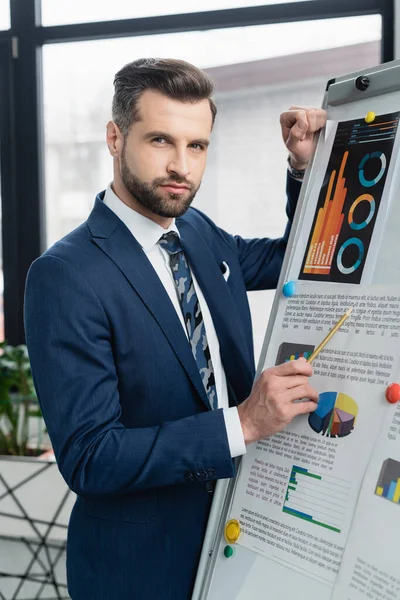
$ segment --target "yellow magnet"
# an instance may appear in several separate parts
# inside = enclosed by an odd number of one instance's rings
[[[376,116],[374,112],[368,112],[365,118],[365,120],[367,123],[371,123],[375,120]]]
[[[238,521],[235,519],[231,519],[226,523],[224,532],[226,541],[230,543],[236,543],[240,535],[241,531],[240,525]]]

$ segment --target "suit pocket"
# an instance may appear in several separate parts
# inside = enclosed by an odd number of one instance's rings
[[[149,523],[155,521],[157,514],[157,509],[158,499],[157,492],[153,491],[140,492],[133,494],[111,498],[81,498],[83,505],[83,510],[87,515],[101,519],[124,522],[143,523]]]

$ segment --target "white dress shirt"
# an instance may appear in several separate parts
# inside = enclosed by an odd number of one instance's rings
[[[104,204],[115,213],[126,226],[141,246],[163,285],[174,307],[186,335],[187,333],[172,272],[170,267],[168,251],[157,243],[162,235],[170,231],[174,231],[179,235],[174,219],[168,229],[164,229],[160,225],[129,207],[119,199],[109,185],[105,193]],[[225,374],[221,359],[218,339],[209,309],[198,283],[192,272],[193,281],[202,314],[213,367],[219,408],[223,409],[224,417],[230,451],[232,458],[242,455],[246,452],[245,442],[237,408],[229,406],[227,387]]]

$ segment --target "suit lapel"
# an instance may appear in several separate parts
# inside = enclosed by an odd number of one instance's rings
[[[239,314],[227,284],[223,277],[219,266],[206,243],[194,227],[183,219],[177,219],[177,224],[181,237],[183,246],[191,268],[200,286],[210,311],[219,341],[222,361],[227,378],[228,386],[235,396],[236,402],[247,395],[252,386],[253,376],[252,362],[248,354],[245,336],[241,318]]]
[[[175,310],[165,289],[151,264],[139,244],[121,220],[107,207],[103,204],[102,199],[98,197],[94,208],[88,220],[88,225],[93,237],[94,242],[117,266],[135,290],[156,320],[204,403],[209,410],[210,407],[199,372],[185,334]]]

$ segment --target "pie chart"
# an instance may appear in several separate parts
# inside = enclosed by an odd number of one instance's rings
[[[319,401],[317,410],[309,415],[309,424],[316,433],[329,437],[343,437],[349,435],[354,429],[358,412],[358,407],[355,401],[349,396],[345,394],[336,392],[325,392],[319,395]]]

